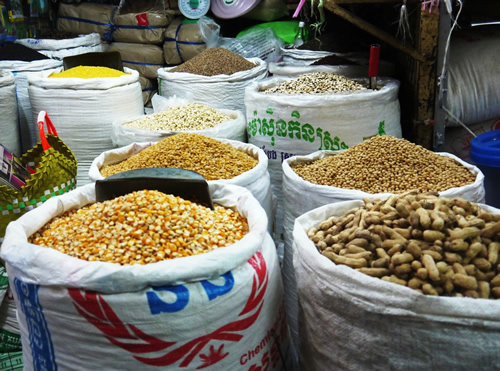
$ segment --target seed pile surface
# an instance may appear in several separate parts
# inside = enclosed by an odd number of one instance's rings
[[[52,74],[48,77],[55,78],[82,78],[86,79],[95,78],[106,78],[119,77],[127,74],[127,73],[114,69],[106,67],[84,66],[77,66],[64,71],[58,73]]]
[[[266,94],[273,94],[277,93],[284,94],[328,94],[353,91],[362,90],[366,89],[363,85],[353,80],[337,74],[329,72],[313,72],[302,75],[295,79],[285,81],[276,86],[261,91]]]
[[[140,152],[117,164],[104,166],[99,170],[104,177],[125,171],[145,168],[164,167],[182,168],[200,173],[207,180],[231,179],[255,167],[258,161],[247,153],[240,151],[229,144],[202,135],[190,133],[179,133],[165,139],[151,146],[144,149]]]
[[[68,255],[84,260],[109,262],[123,265],[144,264],[205,253],[221,247],[230,245],[241,239],[248,231],[248,223],[238,212],[214,204],[214,210],[178,197],[151,190],[144,190],[131,193],[112,200],[96,203],[77,210],[73,210],[53,219],[40,230],[29,238],[30,242],[42,246],[55,249]]]
[[[346,265],[362,273],[411,288],[427,295],[462,296],[474,298],[500,298],[500,268],[499,261],[500,239],[500,214],[488,213],[475,204],[460,198],[438,197],[437,193],[420,194],[410,191],[402,195],[392,195],[386,200],[366,200],[362,207],[355,208],[338,217],[332,216],[308,231],[309,238],[314,242],[320,253],[337,264]]]
[[[431,191],[440,192],[455,187],[461,187],[474,182],[476,177],[465,167],[453,159],[442,156],[406,140],[385,135],[374,137],[335,155],[316,160],[310,163],[296,164],[291,164],[291,168],[303,179],[312,183],[348,189],[355,189],[370,193],[380,193],[384,192],[399,193],[414,189],[424,192]]]
[[[203,104],[195,103],[191,103],[173,107],[166,110],[152,114],[138,120],[126,123],[122,126],[154,131],[167,130],[175,131],[192,130],[201,130],[211,128],[225,121],[232,120],[229,116],[220,111]]]
[[[257,66],[243,57],[233,52],[223,48],[209,48],[200,53],[182,64],[169,70],[169,72],[182,72],[206,76],[225,75],[231,75],[237,72],[249,70]]]

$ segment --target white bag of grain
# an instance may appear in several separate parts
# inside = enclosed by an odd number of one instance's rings
[[[53,249],[30,244],[26,240],[52,218],[70,209],[79,208],[95,201],[95,185],[89,184],[50,200],[9,225],[1,256],[7,263],[7,270],[17,304],[23,349],[25,370],[36,370],[42,367],[57,369],[127,369],[156,370],[160,367],[197,369],[204,367],[212,370],[245,368],[279,370],[294,367],[283,304],[283,291],[274,244],[266,229],[268,221],[264,211],[250,192],[241,187],[212,182],[209,187],[214,202],[236,210],[248,220],[250,230],[243,238],[232,245],[216,249],[208,253],[143,265],[122,265],[103,262],[90,262],[71,257]]]
[[[0,121],[0,132],[2,133],[0,143],[5,146],[18,157],[22,155],[20,136],[18,124],[18,110],[16,96],[16,84],[14,76],[12,72],[0,70],[0,117],[2,118]]]
[[[231,179],[209,180],[208,183],[217,183],[235,185],[247,188],[259,202],[266,212],[269,219],[269,228],[272,229],[272,221],[274,216],[272,191],[270,177],[268,170],[268,159],[262,150],[250,144],[228,139],[217,138],[220,142],[228,144],[258,160],[258,164],[252,169]],[[99,170],[104,166],[119,163],[156,143],[152,142],[144,142],[142,143],[132,143],[123,147],[106,151],[97,156],[92,163],[89,170],[89,178],[93,181],[105,179]]]
[[[164,68],[158,70],[159,94],[165,97],[171,97],[175,96],[188,99],[194,102],[203,103],[219,109],[223,109],[238,110],[242,112],[246,112],[244,99],[246,87],[256,80],[261,80],[267,76],[267,66],[266,62],[259,58],[246,58],[257,65],[250,70],[240,71],[230,75],[223,75],[207,76],[190,73],[180,72],[169,72],[170,67]]]
[[[23,153],[31,149],[37,144],[39,137],[38,128],[36,124],[36,120],[39,110],[32,111],[28,89],[28,77],[32,75],[37,75],[41,72],[46,71],[51,72],[61,67],[63,62],[61,60],[49,59],[43,59],[41,60],[35,60],[30,62],[10,60],[6,61],[0,61],[0,70],[11,72],[14,74],[16,85],[15,96],[17,100],[17,110],[19,127],[18,128],[20,134],[21,152]],[[43,110],[48,109],[45,106]]]
[[[331,216],[337,216],[364,203],[359,201],[347,201],[319,207],[297,218],[293,232],[293,261],[297,282],[298,296],[300,300],[299,317],[300,334],[303,339],[300,350],[300,362],[304,369],[325,370],[331,369],[360,370],[406,369],[411,370],[433,369],[474,370],[490,370],[500,363],[500,355],[497,350],[500,345],[500,300],[426,296],[412,289],[371,277],[343,265],[337,265],[319,253],[313,242],[307,237],[306,230]],[[486,211],[497,214],[500,210],[482,205]]]
[[[244,142],[246,141],[246,121],[241,111],[229,110],[225,110],[221,109],[220,111],[230,117],[230,120],[225,121],[211,128],[199,130],[169,131],[170,130],[149,130],[123,126],[133,121],[142,119],[148,116],[142,116],[123,122],[114,122],[112,126],[111,137],[113,143],[115,147],[120,147],[139,142],[156,142],[181,132],[195,133],[209,137],[221,139],[229,139]]]
[[[15,42],[35,50],[49,57],[49,58],[62,60],[64,57],[93,52],[102,52],[103,48],[99,34],[94,32],[86,35],[80,35],[74,38],[58,39],[37,39],[29,38],[16,40]]]
[[[297,284],[293,264],[293,231],[296,218],[309,211],[327,204],[347,201],[379,198],[384,199],[388,197],[393,193],[380,193],[372,194],[358,190],[315,184],[305,180],[292,170],[291,165],[307,163],[330,156],[335,156],[339,152],[329,151],[320,151],[304,156],[295,156],[284,161],[282,165],[283,171],[283,182],[284,216],[283,221],[284,249],[282,271],[284,283],[287,314],[293,342],[296,347],[300,347],[300,339],[298,327],[299,304],[297,294]],[[483,203],[485,199],[484,176],[480,169],[463,161],[452,154],[438,152],[439,155],[453,159],[465,167],[476,176],[475,181],[471,184],[460,187],[451,188],[439,193],[444,197],[459,197],[475,203]],[[298,195],[308,195],[306,198]]]
[[[114,78],[50,78],[49,75],[53,72],[42,72],[36,75],[29,76],[28,80],[30,101],[34,112],[46,110],[55,126],[59,136],[75,154],[78,164],[77,185],[81,186],[89,182],[88,174],[89,168],[94,158],[104,151],[114,148],[110,135],[112,123],[117,120],[125,120],[130,117],[136,117],[144,113],[144,107],[138,71],[124,68],[125,75]]]
[[[400,109],[398,97],[399,81],[389,78],[379,78],[379,91],[370,89],[332,94],[267,94],[262,91],[289,80],[291,78],[277,77],[254,82],[245,89],[246,116],[248,124],[247,133],[249,142],[264,150],[268,156],[272,187],[278,201],[275,237],[279,239],[282,232],[283,217],[282,188],[282,162],[292,156],[309,154],[318,150],[341,150],[361,142],[367,138],[382,133],[401,138]],[[357,79],[355,81],[365,81],[365,79]]]

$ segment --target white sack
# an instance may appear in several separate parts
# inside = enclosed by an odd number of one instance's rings
[[[393,193],[385,193],[371,194],[362,191],[315,184],[305,180],[292,170],[291,165],[310,162],[323,158],[336,155],[338,152],[328,151],[319,151],[305,156],[295,156],[284,161],[282,165],[283,171],[283,199],[284,219],[283,223],[284,235],[284,256],[282,270],[285,292],[285,299],[292,339],[297,347],[300,342],[298,326],[299,305],[297,295],[297,285],[292,262],[293,231],[296,218],[309,211],[324,205],[346,201],[359,200],[366,198],[373,198],[386,199]],[[449,153],[436,153],[442,156],[452,158],[467,168],[470,172],[476,176],[474,183],[461,187],[451,188],[439,194],[443,197],[460,197],[472,202],[479,203],[485,203],[484,175],[477,167],[467,163]]]
[[[498,348],[500,344],[500,300],[426,296],[412,289],[371,277],[342,265],[337,265],[319,253],[313,242],[308,238],[305,231],[330,215],[340,215],[346,211],[364,204],[358,200],[326,205],[311,211],[297,218],[293,232],[293,260],[300,303],[299,314],[300,335],[302,339],[300,351],[300,362],[304,370],[439,370],[493,370],[500,362]],[[497,214],[500,210],[484,206],[487,211]]]
[[[64,57],[71,56],[93,52],[103,52],[100,35],[97,33],[91,33],[86,35],[81,35],[74,38],[54,40],[56,39],[37,39],[29,38],[16,40],[15,42],[37,51],[49,57],[49,58],[62,60]]]
[[[343,56],[343,54],[336,53],[327,51],[316,51],[304,49],[286,48],[281,48],[281,53],[283,57],[283,62],[288,63],[308,65],[315,61],[327,56],[334,55],[339,55]]]
[[[214,180],[206,181],[209,183],[226,184],[240,186],[248,189],[259,202],[268,215],[270,228],[271,228],[274,214],[272,203],[272,194],[270,176],[268,170],[268,159],[262,150],[250,144],[222,138],[216,138],[223,143],[229,144],[235,148],[248,154],[258,160],[258,164],[252,169],[231,179]],[[95,181],[104,179],[99,170],[104,166],[118,163],[138,153],[142,150],[154,144],[153,142],[144,142],[142,143],[132,143],[123,147],[103,152],[95,158],[90,167],[88,175],[91,181]]]
[[[139,81],[139,75],[137,71],[123,68],[129,74],[114,78],[92,78],[88,79],[76,78],[49,78],[50,72],[44,72],[29,77],[29,94],[34,113],[45,110],[52,121],[60,137],[74,153],[78,162],[77,185],[81,186],[89,182],[88,175],[89,168],[94,158],[104,151],[114,148],[111,139],[111,131],[112,123],[117,120],[123,120],[143,114],[144,110],[141,87]]]
[[[23,153],[29,150],[35,146],[39,139],[38,129],[36,119],[38,111],[33,114],[28,91],[28,77],[32,75],[36,75],[43,71],[53,71],[62,66],[62,61],[51,59],[44,59],[30,62],[18,61],[0,61],[0,70],[8,71],[13,73],[16,81],[16,88],[15,95],[17,102],[17,110],[21,147]]]
[[[282,232],[283,215],[282,204],[282,162],[289,157],[308,154],[320,150],[338,150],[345,149],[381,132],[400,138],[402,134],[400,122],[400,108],[398,99],[399,81],[388,78],[379,79],[381,90],[368,90],[331,94],[266,94],[260,91],[277,85],[289,79],[278,77],[254,82],[245,89],[245,98],[248,141],[262,149],[268,155],[272,189],[278,200],[276,227],[276,234],[278,238]]]
[[[210,184],[210,191],[214,202],[236,209],[248,220],[250,229],[246,236],[232,245],[217,249],[209,253],[143,265],[122,265],[100,262],[89,262],[71,257],[57,251],[28,243],[27,238],[52,218],[69,209],[78,208],[95,201],[95,184],[87,184],[61,196],[53,198],[9,225],[0,256],[6,261],[9,279],[14,288],[22,338],[25,370],[39,370],[42,366],[57,369],[159,370],[167,367],[195,369],[210,365],[209,370],[228,370],[264,367],[275,371],[284,368],[279,352],[290,362],[289,339],[282,303],[282,286],[274,244],[267,231],[267,216],[250,192],[240,187],[220,184]]]
[[[266,62],[258,58],[247,58],[257,66],[249,70],[237,72],[231,75],[224,75],[206,76],[181,72],[168,72],[171,67],[158,69],[159,91],[160,95],[166,97],[176,96],[181,98],[185,98],[194,102],[207,104],[214,108],[221,109],[239,110],[246,113],[244,98],[245,92],[245,88],[254,81],[264,79],[267,75],[267,66]]]
[[[123,126],[129,122],[147,117],[145,115],[139,117],[120,122],[114,122],[112,127],[111,136],[114,145],[117,147],[125,146],[132,143],[143,142],[157,142],[180,132],[181,131],[159,130],[148,130]],[[211,128],[200,130],[185,130],[181,132],[195,133],[213,138],[228,139],[244,142],[246,142],[246,123],[244,115],[241,111],[222,109],[218,110],[230,117],[231,119],[223,122]],[[153,98],[153,106],[155,113],[160,112],[155,104],[158,100],[164,99],[167,101],[164,110],[168,109],[169,105],[168,100],[179,101],[176,99],[166,99],[163,97],[156,95]],[[181,104],[189,104],[188,100]]]
[[[500,27],[496,25],[477,27],[453,35],[450,45],[449,66],[449,76],[446,103],[448,109],[463,123],[467,125],[477,123],[500,116],[500,64],[497,59],[500,54]],[[460,126],[451,116],[447,123],[448,126]]]
[[[1,136],[0,143],[7,148],[18,157],[22,155],[20,136],[18,124],[18,110],[16,96],[16,84],[14,76],[12,72],[0,70],[0,128]]]

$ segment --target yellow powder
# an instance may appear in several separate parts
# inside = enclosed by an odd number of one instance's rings
[[[95,78],[103,78],[118,77],[129,74],[118,70],[106,67],[88,66],[78,66],[67,70],[57,73],[51,75],[48,77],[61,78],[82,78],[86,79]]]

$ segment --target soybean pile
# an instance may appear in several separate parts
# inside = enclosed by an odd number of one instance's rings
[[[206,253],[221,247],[230,245],[241,239],[249,230],[247,220],[237,212],[215,204],[214,210],[179,197],[152,190],[143,190],[134,192],[111,200],[95,203],[76,210],[71,210],[53,219],[28,239],[31,243],[56,250],[68,255],[82,260],[108,262],[123,265],[146,264]]]
[[[212,108],[207,105],[198,103],[190,103],[169,108],[163,111],[155,113],[134,121],[123,124],[124,127],[136,128],[146,130],[155,131],[168,130],[172,131],[195,130],[200,130],[212,128],[221,123],[232,119],[231,117],[220,111]]]
[[[363,206],[349,210],[342,215],[329,217],[307,232],[310,239],[314,242],[320,253],[336,264],[346,265],[364,274],[411,288],[425,295],[481,298],[485,299],[500,298],[500,267],[499,263],[500,237],[500,214],[493,214],[484,210],[478,205],[460,198],[439,197],[437,193],[420,193],[410,191],[401,195],[393,195],[385,200],[365,198]]]
[[[267,94],[329,94],[362,90],[366,90],[366,87],[352,79],[330,72],[312,72],[300,76],[294,79],[285,81],[276,86],[265,89],[260,92]]]
[[[222,48],[209,48],[200,53],[187,61],[169,70],[168,72],[182,72],[205,76],[226,75],[231,75],[237,72],[249,70],[256,67],[254,63],[249,61],[243,57],[229,50]]]
[[[164,139],[117,164],[103,166],[100,170],[102,176],[107,177],[117,173],[131,170],[147,168],[164,167],[180,168],[198,172],[207,180],[231,179],[253,168],[258,164],[258,160],[246,153],[237,149],[229,144],[202,135],[191,133],[179,133]]]
[[[369,193],[401,193],[411,190],[417,190],[421,192],[435,191],[440,192],[455,187],[462,187],[475,182],[476,176],[464,166],[455,160],[435,153],[411,142],[388,135],[374,137],[348,149],[343,152],[307,163],[296,163],[290,164],[292,170],[305,180],[315,184],[363,191]]]
[[[96,78],[110,78],[123,76],[129,74],[124,72],[114,69],[106,67],[88,66],[78,66],[60,72],[51,74],[49,77],[54,78],[81,78],[85,79]]]

